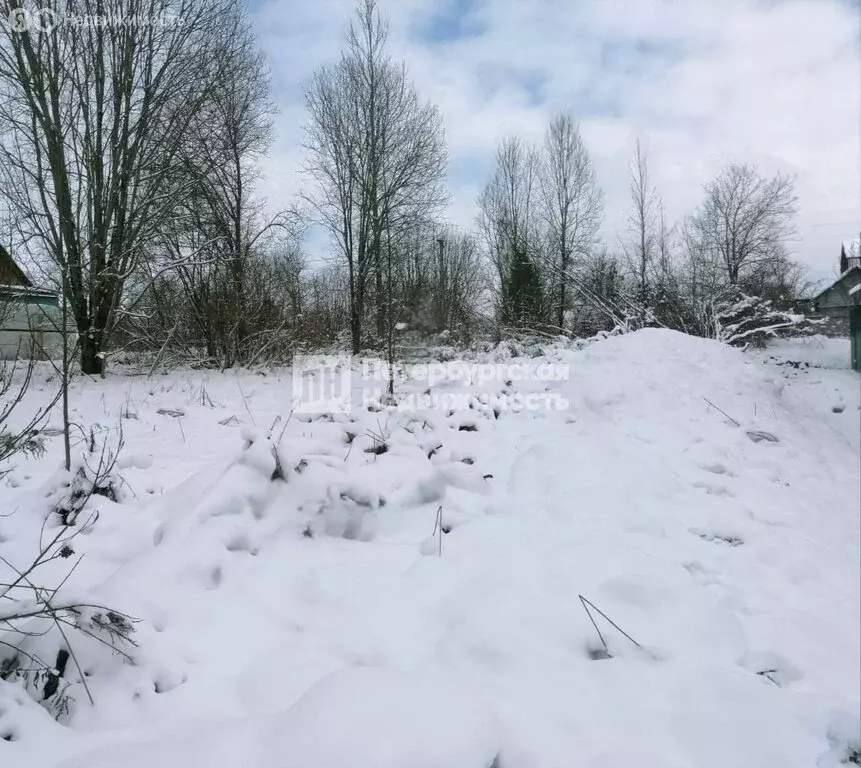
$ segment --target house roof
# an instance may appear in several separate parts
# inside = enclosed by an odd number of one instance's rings
[[[36,297],[53,298],[59,296],[56,290],[38,287],[30,285],[25,286],[21,285],[16,285],[0,284],[0,297]]]
[[[861,258],[861,237],[852,239],[842,242],[842,251],[845,255],[847,259],[857,258]]]
[[[32,285],[31,281],[24,272],[12,258],[8,251],[0,244],[0,272],[5,271],[12,275],[20,281],[21,285],[28,286]]]
[[[814,301],[819,299],[819,298],[845,279],[849,275],[856,272],[861,273],[861,266],[855,265],[850,267],[838,277],[829,285],[813,297]]]

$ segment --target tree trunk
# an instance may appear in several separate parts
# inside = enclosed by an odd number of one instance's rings
[[[81,367],[82,373],[90,375],[101,375],[102,371],[102,366],[101,347],[100,340],[90,333],[83,333],[80,340],[81,354]]]
[[[364,309],[364,292],[361,286],[356,286],[356,294],[351,296],[350,305],[350,320],[351,332],[352,354],[357,355],[361,352],[362,340],[362,325]]]
[[[352,355],[358,355],[361,351],[361,322],[355,310],[351,313],[351,339]]]
[[[375,290],[376,307],[376,331],[378,340],[381,342],[386,338],[386,302],[388,299],[384,287],[381,238],[375,234],[374,239],[375,282],[376,292]]]
[[[564,321],[567,297],[566,294],[566,287],[568,266],[567,245],[563,234],[561,253],[562,256],[561,261],[559,293],[558,322],[558,327],[560,331],[564,330]]]

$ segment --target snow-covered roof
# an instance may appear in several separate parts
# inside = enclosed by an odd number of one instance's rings
[[[30,285],[22,285],[0,284],[0,296],[11,297],[9,296],[20,297],[36,297],[55,298],[58,296],[58,292],[52,289],[42,288]]]
[[[16,284],[28,286],[33,283],[11,256],[4,246],[0,243],[0,274],[5,279],[12,279],[16,281]]]
[[[813,297],[814,301],[819,299],[819,298],[845,279],[849,275],[857,271],[861,271],[861,266],[856,265],[852,265],[844,272],[825,288],[823,289]]]
[[[847,259],[857,258],[861,257],[861,237],[847,240],[842,243],[843,252]]]

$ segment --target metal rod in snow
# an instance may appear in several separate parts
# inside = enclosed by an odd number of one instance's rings
[[[587,601],[582,595],[578,595],[582,605],[598,635],[604,647],[606,653],[609,655],[609,649],[605,640],[592,615],[587,606]]]
[[[703,397],[704,401],[709,405],[714,408],[722,414],[728,419],[737,427],[741,426],[739,422],[711,402],[707,398]]]
[[[438,555],[441,556],[442,552],[442,540],[443,536],[442,521],[442,504],[438,508],[435,520],[434,530],[433,528],[432,536],[436,534],[439,529],[439,542]]]
[[[607,621],[618,631],[631,642],[636,646],[640,648],[642,647],[638,642],[623,630],[611,619],[591,602],[581,595],[578,596],[586,609],[586,605],[590,606]],[[595,623],[590,614],[589,614],[594,626]],[[588,608],[586,613],[589,613]],[[603,643],[603,636],[602,638],[601,637]]]

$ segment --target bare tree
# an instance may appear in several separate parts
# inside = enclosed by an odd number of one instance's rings
[[[468,338],[474,330],[478,305],[484,290],[484,278],[478,243],[472,235],[449,227],[442,231],[434,243],[438,246],[438,258],[429,260],[432,266],[431,273],[434,331],[458,332],[462,338]]]
[[[176,273],[184,305],[206,344],[206,357],[224,367],[247,362],[259,352],[257,343],[249,339],[276,329],[260,327],[262,295],[252,293],[249,286],[265,272],[267,277],[286,276],[285,270],[269,268],[286,264],[283,260],[265,263],[278,235],[282,241],[275,250],[297,256],[299,225],[297,214],[285,211],[266,218],[263,201],[255,194],[260,162],[271,143],[274,108],[270,100],[268,72],[243,6],[231,6],[209,44],[213,56],[219,61],[220,75],[190,122],[179,151],[182,169],[173,182],[176,187],[190,191],[179,195],[179,208],[159,240],[160,268],[170,268]]]
[[[655,255],[652,276],[653,309],[658,319],[663,325],[679,330],[684,330],[682,315],[684,314],[681,275],[678,253],[678,244],[679,240],[676,227],[668,225],[663,201],[659,199],[658,204]]]
[[[577,124],[570,115],[562,114],[553,119],[545,135],[540,180],[542,199],[542,212],[547,224],[550,243],[552,277],[554,284],[555,320],[560,329],[565,326],[564,315],[570,300],[569,292],[570,272],[576,259],[581,259],[592,251],[603,216],[603,194],[598,185],[588,152],[582,140]]]
[[[395,231],[414,226],[416,220],[429,217],[446,199],[442,185],[446,161],[442,121],[438,109],[430,103],[422,102],[403,65],[394,63],[385,51],[389,28],[377,10],[375,0],[361,0],[347,36],[345,50],[338,65],[317,70],[305,96],[309,117],[305,142],[310,154],[307,169],[316,187],[308,198],[324,227],[331,235],[347,267],[350,304],[351,344],[355,353],[361,348],[363,327],[369,294],[375,303],[378,335],[384,335],[391,324],[387,284],[389,244]]]
[[[675,238],[675,227],[667,225],[665,207],[662,199],[658,203],[658,225],[657,229],[656,264],[656,272],[660,278],[668,279],[672,273],[673,249]]]
[[[755,166],[733,164],[724,169],[715,180],[705,185],[705,200],[692,218],[691,224],[701,250],[721,265],[728,283],[735,287],[747,274],[768,263],[778,261],[786,254],[785,243],[794,233],[794,218],[797,208],[793,179],[780,173],[769,179],[760,175]]]
[[[349,288],[344,265],[339,263],[322,269],[311,275],[303,284],[304,301],[301,316],[300,335],[303,341],[315,346],[323,346],[341,340],[341,335],[344,331],[349,338],[350,323]]]
[[[21,241],[57,265],[80,337],[81,369],[88,374],[102,370],[102,355],[123,296],[125,282],[146,253],[156,232],[176,206],[176,191],[170,180],[177,171],[182,139],[220,69],[208,46],[228,9],[239,0],[215,0],[205,3],[179,0],[60,0],[41,4],[61,17],[104,17],[108,23],[60,25],[50,34],[34,29],[17,31],[14,26],[5,27],[0,43],[0,121],[9,132],[0,146],[0,177],[21,231]],[[0,15],[27,13],[19,0],[2,0]],[[143,23],[112,23],[120,18],[149,20]]]
[[[544,323],[546,319],[544,295],[540,265],[543,259],[538,222],[538,182],[539,160],[537,153],[515,135],[504,140],[498,149],[495,173],[480,197],[478,222],[490,260],[496,274],[497,318],[503,326],[535,327]]]
[[[625,284],[623,268],[614,254],[604,248],[588,257],[578,271],[578,275],[573,281],[573,330],[580,336],[590,336],[600,331],[609,331],[624,323],[624,311],[619,308],[624,292]]]
[[[647,157],[638,138],[636,145],[636,153],[631,169],[630,191],[632,206],[629,222],[630,237],[625,246],[625,252],[636,283],[637,300],[644,306],[650,304],[650,277],[654,264],[658,239],[656,218],[659,201],[655,190],[651,182]]]
[[[238,305],[230,262],[219,258],[200,260],[189,258],[147,278],[140,294],[134,294],[117,335],[125,350],[150,356],[149,368],[180,363],[225,368],[234,364],[284,363],[301,341],[305,261],[298,240],[288,235],[267,237],[243,263],[243,303]],[[240,317],[245,326],[241,344],[236,337]]]
[[[316,71],[306,96],[306,104],[309,115],[306,144],[309,151],[308,172],[317,186],[308,200],[317,213],[319,223],[329,232],[346,265],[352,350],[357,353],[361,346],[366,291],[370,274],[371,261],[368,255],[369,221],[361,206],[360,179],[356,159],[360,152],[358,132],[352,122],[348,100],[351,85],[344,60],[337,67]]]
[[[714,259],[706,244],[700,236],[697,223],[692,215],[683,220],[680,231],[680,237],[682,265],[682,275],[687,296],[694,303],[710,300],[721,290],[725,283],[720,264]]]

